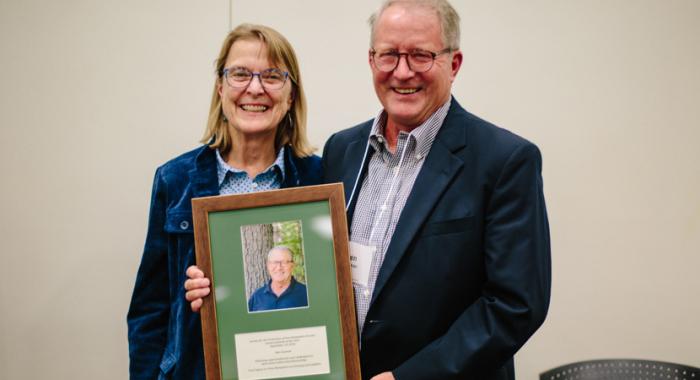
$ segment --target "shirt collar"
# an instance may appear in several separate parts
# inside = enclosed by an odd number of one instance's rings
[[[436,136],[446,117],[451,103],[451,97],[435,112],[424,122],[409,133],[403,131],[398,134],[407,134],[416,141],[415,150],[416,154],[420,157],[426,157]],[[381,110],[374,120],[370,132],[370,143],[375,150],[379,150],[381,147],[385,147],[386,139],[384,134],[384,130],[386,125],[387,115],[385,110]]]
[[[293,276],[291,278],[290,284],[280,296],[281,296],[292,290],[292,289],[295,285],[297,282]],[[275,295],[271,288],[271,279],[268,281],[265,286],[265,292]]]
[[[245,173],[243,170],[232,167],[222,158],[220,151],[216,148],[217,170],[218,184],[220,187],[225,179],[228,172],[237,173]],[[275,160],[272,165],[262,172],[261,174],[274,170],[278,173],[281,179],[280,182],[284,182],[285,178],[285,169],[284,156],[285,148],[283,145],[279,151]]]

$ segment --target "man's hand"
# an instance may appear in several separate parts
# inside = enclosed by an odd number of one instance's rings
[[[383,372],[385,373],[381,373],[371,378],[370,380],[396,380],[391,372]]]
[[[203,302],[202,298],[210,294],[210,280],[204,276],[204,274],[198,267],[193,265],[186,270],[186,274],[188,278],[184,283],[184,287],[187,291],[185,295],[186,300],[190,302],[190,305],[193,312],[199,312]]]

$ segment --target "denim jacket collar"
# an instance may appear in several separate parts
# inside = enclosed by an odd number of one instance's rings
[[[192,187],[192,193],[193,197],[199,197],[219,195],[216,165],[216,155],[215,150],[205,145],[195,158],[195,167],[188,173]],[[284,179],[282,184],[282,188],[294,187],[301,185],[299,173],[296,165],[292,148],[288,145],[284,151],[285,168]]]
[[[288,145],[284,151],[284,159],[285,171],[284,180],[282,184],[282,188],[285,188],[299,186],[301,185],[301,181],[297,167],[294,158],[293,153],[293,149]]]
[[[192,193],[193,197],[200,197],[218,195],[219,193],[218,188],[216,166],[216,160],[215,151],[208,146],[204,146],[195,159],[195,167],[188,173],[192,187]]]

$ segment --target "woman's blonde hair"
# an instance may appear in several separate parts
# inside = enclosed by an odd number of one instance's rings
[[[216,76],[206,129],[201,142],[207,144],[212,148],[218,149],[223,153],[229,152],[232,145],[232,138],[222,108],[222,104],[218,89],[218,85],[224,85],[223,71],[231,47],[237,40],[246,39],[257,40],[264,44],[269,61],[274,65],[283,65],[289,73],[292,87],[292,104],[287,114],[278,125],[275,140],[275,150],[278,151],[283,145],[290,145],[295,155],[299,157],[310,156],[314,150],[307,141],[306,130],[307,106],[296,55],[291,45],[286,38],[274,29],[261,25],[241,24],[229,33],[225,39],[215,64]]]

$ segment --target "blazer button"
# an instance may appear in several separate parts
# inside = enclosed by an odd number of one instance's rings
[[[182,230],[186,230],[189,226],[189,225],[188,221],[185,220],[181,221],[180,226],[180,227]]]

